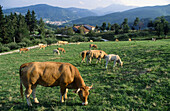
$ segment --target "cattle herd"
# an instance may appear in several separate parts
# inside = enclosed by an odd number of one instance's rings
[[[80,73],[76,67],[69,63],[55,62],[32,62],[28,63],[25,63],[20,66],[19,75],[20,73],[20,92],[23,99],[23,84],[26,89],[25,91],[25,95],[28,106],[32,106],[32,104],[30,100],[30,95],[32,94],[34,102],[39,103],[38,99],[36,97],[36,93],[35,95],[37,85],[41,85],[47,87],[61,86],[60,87],[60,101],[61,103],[65,101],[67,99],[67,95],[68,89],[75,89],[74,93],[77,93],[82,101],[82,105],[87,105],[88,103],[87,99],[89,94],[89,90],[92,89],[93,85],[89,86],[86,86],[84,81],[80,74]],[[98,46],[94,44],[90,44],[89,49],[84,51],[80,52],[80,56],[82,57],[81,63],[85,62],[85,57],[86,59],[86,64],[91,63],[93,59],[97,59],[96,63],[101,62],[101,58],[106,60],[106,64],[105,68],[107,69],[107,66],[110,61],[115,61],[113,66],[114,68],[117,62],[123,67],[123,63],[118,55],[105,53],[103,50],[97,50]],[[56,52],[59,56],[60,54],[60,50],[63,54],[67,52],[62,48],[58,48],[53,50],[54,55]],[[38,47],[45,49],[46,46],[47,48],[47,45],[42,45],[42,44]],[[28,49],[26,48],[21,48],[20,51],[28,51]],[[67,42],[62,42],[63,45]],[[96,50],[92,50],[92,48],[94,49]]]

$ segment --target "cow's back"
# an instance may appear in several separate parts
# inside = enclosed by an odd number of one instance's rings
[[[76,68],[72,65],[68,63],[54,62],[34,62],[30,63],[26,63],[25,66],[24,65],[24,64],[20,66],[24,66],[23,68],[21,67],[21,77],[22,81],[28,82],[26,83],[28,84],[39,84],[43,86],[51,87],[53,86],[57,86],[61,84],[67,84],[71,83],[74,79],[75,73]]]

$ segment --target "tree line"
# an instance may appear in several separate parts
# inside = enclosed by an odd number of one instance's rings
[[[143,26],[143,22],[141,21],[140,20],[137,16],[136,18],[131,26],[129,26],[128,21],[128,20],[126,17],[124,20],[122,23],[123,24],[119,24],[115,23],[111,25],[110,23],[106,24],[106,22],[103,22],[102,26],[98,27],[100,26],[96,25],[96,29],[99,30],[106,31],[104,30],[108,31],[108,30],[116,32],[114,33],[116,34],[127,33],[131,30],[141,30],[142,26]],[[157,36],[159,37],[161,36],[165,36],[165,38],[170,30],[170,25],[166,19],[162,16],[160,17],[158,17],[154,20],[150,20],[147,25],[148,28],[150,32],[155,31]]]
[[[2,10],[2,6],[0,6],[0,42],[3,44],[7,44],[12,42],[16,42],[17,43],[21,42],[25,39],[31,39],[30,36],[31,34],[35,34],[36,32],[40,34],[43,39],[45,32],[45,24],[42,19],[42,18],[38,21],[36,18],[35,12],[33,10],[31,13],[29,9],[25,16],[21,15],[21,12],[20,14],[14,13],[10,13],[10,15],[5,15],[5,17]]]

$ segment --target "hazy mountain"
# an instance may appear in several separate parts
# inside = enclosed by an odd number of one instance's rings
[[[93,12],[100,16],[103,15],[104,15],[116,12],[120,12],[135,8],[137,7],[133,6],[128,6],[117,4],[113,4],[111,5],[110,5],[106,7],[103,8],[101,7],[91,10]]]
[[[97,15],[95,13],[91,12],[92,11],[86,9],[72,8],[67,8],[55,7],[44,4],[40,4],[36,5],[33,5],[25,7],[16,8],[6,9],[2,11],[6,14],[10,14],[12,11],[12,13],[16,12],[17,13],[21,13],[25,15],[27,12],[29,8],[30,11],[34,10],[36,14],[37,18],[43,17],[41,18],[53,21],[61,21],[72,20],[80,18],[90,16],[92,16]]]
[[[154,19],[156,17],[162,16],[166,16],[170,15],[170,4],[168,5],[161,6],[143,7],[131,9],[126,11],[113,13],[102,16],[92,16],[79,19],[72,21],[72,24],[81,24],[100,25],[104,22],[108,23],[109,22],[113,24],[114,23],[120,23],[118,24],[122,23],[125,18],[129,19],[128,20],[128,22],[133,22],[137,16],[138,18],[139,16],[139,19],[145,18],[149,18]]]

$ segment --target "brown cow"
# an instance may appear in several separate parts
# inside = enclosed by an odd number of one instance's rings
[[[21,55],[22,50],[24,52],[25,52],[30,50],[26,48],[21,48],[19,50]]]
[[[114,41],[118,42],[120,40],[117,39]]]
[[[86,51],[82,51],[80,54],[81,57],[82,55],[82,59],[81,64],[84,60],[85,63],[86,53],[90,50],[84,50]]]
[[[23,90],[22,85],[24,85],[26,89],[25,91],[25,95],[27,102],[28,106],[32,106],[30,99],[30,95],[32,94],[33,98],[35,103],[39,103],[38,99],[36,97],[35,90],[36,92],[36,87],[37,85],[41,85],[47,87],[61,86],[60,87],[60,101],[63,102],[64,102],[64,98],[67,99],[67,95],[68,89],[76,89],[76,91],[75,92],[79,94],[79,96],[82,101],[82,105],[87,105],[88,103],[87,99],[89,94],[89,90],[93,87],[91,86],[89,87],[85,85],[85,83],[78,70],[76,67],[69,63],[53,62],[29,62],[31,63],[26,63],[21,65],[20,68],[20,92],[23,99]]]
[[[63,49],[65,48],[57,48],[58,50],[64,52],[62,53],[66,53],[67,52]]]
[[[91,50],[86,53],[87,63],[91,63],[91,61],[94,57],[95,58],[97,59],[96,63],[98,63],[98,61],[101,62],[101,59],[106,58],[104,57],[108,54],[101,50]]]
[[[40,50],[41,48],[45,49],[46,46],[47,48],[47,45],[40,45]]]
[[[93,44],[89,44],[91,45],[89,46],[91,50],[92,47],[97,49],[98,48],[97,45]]]

